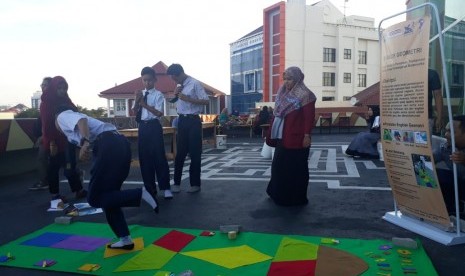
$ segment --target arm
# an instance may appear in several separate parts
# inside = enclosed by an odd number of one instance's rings
[[[304,116],[303,121],[304,119],[304,137],[302,142],[302,146],[305,148],[310,147],[311,143],[311,136],[312,130],[314,126],[315,116],[315,102],[310,102],[312,103],[309,103],[303,107]]]
[[[82,118],[78,121],[77,125],[79,133],[82,138],[81,139],[81,146],[79,154],[79,159],[83,161],[87,161],[90,160],[91,156],[90,143],[89,138],[90,136],[87,118]]]
[[[141,107],[140,102],[142,101],[143,103],[143,95],[142,91],[136,91],[135,93],[136,99],[135,97],[134,105],[132,109],[133,112],[136,113],[138,112]]]
[[[201,84],[197,81],[194,86],[194,97],[191,97],[181,93],[179,93],[179,99],[195,104],[202,105],[208,105],[209,103],[209,98]]]
[[[146,109],[153,114],[158,117],[162,117],[164,114],[163,112],[159,110],[154,107],[147,104],[142,100],[140,103],[140,106]]]
[[[442,93],[441,89],[436,89],[438,90],[433,90],[433,94],[435,103],[436,115],[436,121],[435,123],[436,131],[440,132],[442,130],[443,124],[442,115],[443,117],[443,100]]]

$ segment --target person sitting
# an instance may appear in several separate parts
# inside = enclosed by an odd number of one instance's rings
[[[452,152],[450,123],[446,125],[446,130],[445,134],[446,142],[440,145],[438,149],[434,150],[433,155],[434,161],[436,165],[436,172],[447,209],[450,214],[455,214],[456,211],[455,206],[455,194],[453,168],[453,163],[456,163],[457,172],[458,194],[459,201],[465,201],[465,120],[465,115],[454,116],[452,126],[453,126],[456,150],[453,154]],[[464,208],[463,204],[459,204],[459,212],[464,212]]]
[[[262,133],[262,130],[261,125],[265,124],[269,124],[270,120],[270,114],[267,106],[263,106],[257,117],[255,118],[254,123],[254,134],[259,135],[263,134]]]
[[[345,152],[348,155],[355,157],[361,157],[366,158],[379,159],[379,155],[377,147],[377,143],[380,139],[380,111],[379,106],[369,106],[368,111],[368,120],[367,118],[368,131],[359,133],[357,134],[348,147]]]

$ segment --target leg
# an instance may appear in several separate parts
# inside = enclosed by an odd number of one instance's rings
[[[191,127],[189,133],[189,153],[191,161],[190,168],[189,167],[190,182],[191,186],[196,186],[200,187],[201,183],[201,164],[202,142],[202,127],[200,119],[191,119]]]
[[[156,175],[158,183],[160,190],[170,190],[170,186],[169,179],[170,181],[169,171],[168,160],[167,162],[163,134],[163,130],[161,125],[157,120],[154,126],[155,130],[154,141],[151,143],[154,143],[154,153],[155,167]]]
[[[155,181],[155,162],[154,149],[155,151],[153,125],[150,123],[141,123],[139,127],[139,133],[138,148],[139,158],[141,173],[145,188],[151,193],[155,195],[157,192]]]
[[[72,193],[73,192],[77,194],[75,195],[79,195],[77,193],[82,191],[83,189],[80,173],[80,172],[77,167],[77,160],[76,151],[77,147],[74,145],[70,143],[68,143],[67,147],[64,173],[70,185]]]
[[[185,117],[180,117],[178,123],[178,130],[176,143],[177,145],[177,151],[175,159],[174,182],[175,185],[180,185],[181,183],[182,173],[184,164],[189,148],[189,138],[188,134],[189,128],[189,121]]]

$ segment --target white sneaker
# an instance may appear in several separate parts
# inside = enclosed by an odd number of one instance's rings
[[[181,190],[180,185],[172,185],[171,188],[171,192],[174,193],[179,193]]]
[[[190,193],[195,193],[200,192],[201,188],[200,190],[200,186],[191,186],[187,192]]]
[[[165,190],[164,193],[164,198],[167,199],[171,199],[173,198],[173,194],[172,194],[171,190]]]

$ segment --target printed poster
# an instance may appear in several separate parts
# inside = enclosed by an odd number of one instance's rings
[[[431,137],[428,122],[428,106],[427,102],[428,92],[428,63],[430,20],[429,16],[417,19],[402,22],[392,26],[383,31],[381,38],[381,67],[380,90],[381,128],[381,136],[383,147],[384,160],[390,185],[397,205],[402,214],[412,215],[431,222],[446,226],[450,225],[449,218],[436,174],[433,159]]]

